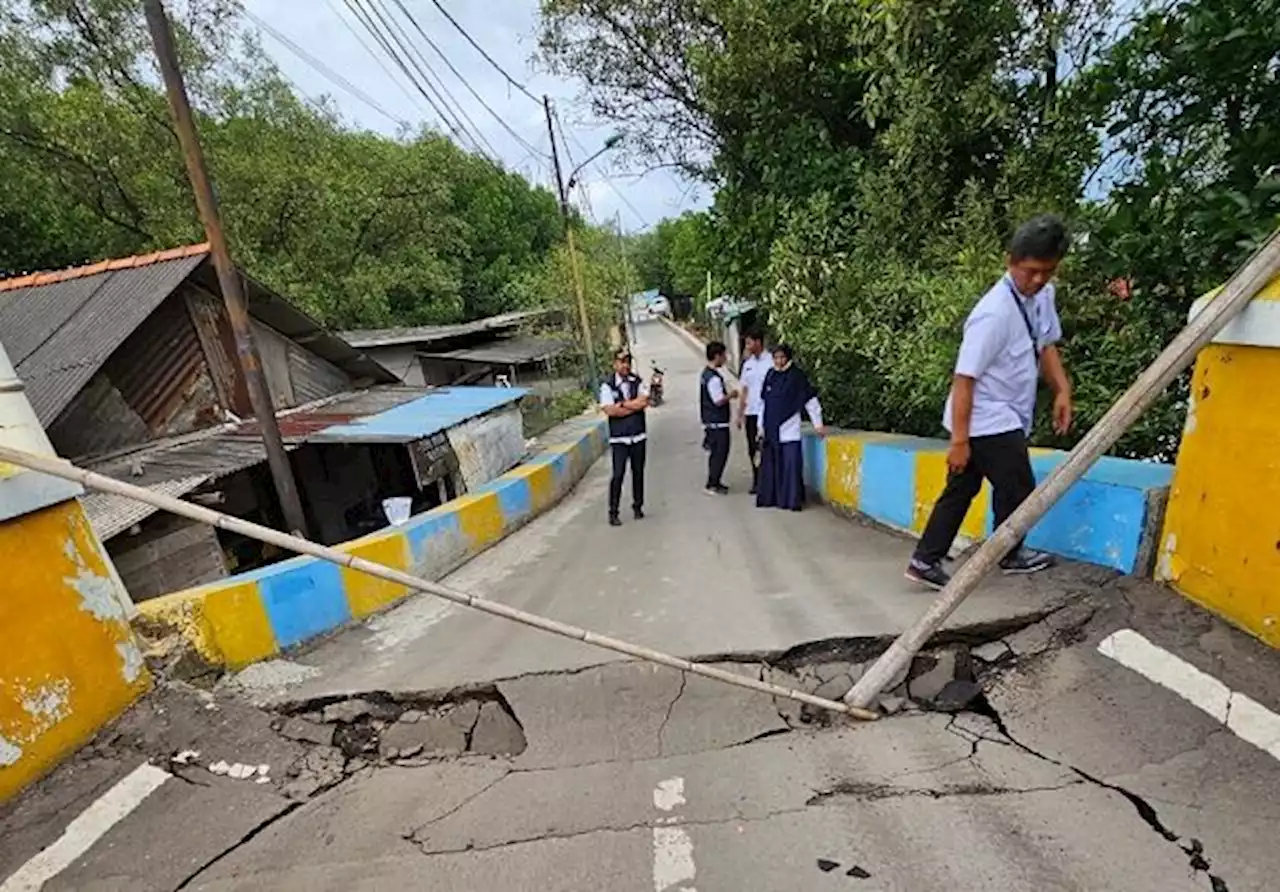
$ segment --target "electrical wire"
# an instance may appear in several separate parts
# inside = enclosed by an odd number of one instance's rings
[[[360,0],[344,0],[346,6],[425,100],[442,123],[459,143],[470,142],[470,148],[480,154],[484,154],[478,143],[468,134],[464,134],[465,128],[445,110],[441,107],[442,99],[438,102],[423,84],[425,76],[394,35],[371,0],[365,0],[371,8],[365,9]],[[427,87],[432,86],[427,80]]]
[[[600,179],[608,186],[613,193],[630,211],[645,228],[649,228],[650,224],[635,206],[617,186],[613,181],[613,177],[606,175],[601,175]],[[569,133],[569,138],[582,152],[587,153],[588,151],[573,133]],[[557,125],[560,129],[563,141],[565,133],[563,126],[557,115]]]
[[[444,84],[443,80],[428,61],[384,0],[364,0],[373,8],[380,11],[379,16],[387,26],[394,28],[396,42],[409,54],[416,58],[417,62],[414,66],[423,76],[443,105],[448,108],[461,129],[467,132],[474,145],[482,142],[495,159],[499,154],[489,142],[462,105],[457,100]]]
[[[492,58],[484,49],[462,26],[450,13],[440,0],[432,0],[433,4],[448,21],[480,54],[486,61],[500,73],[509,84],[537,104],[542,105],[542,100],[535,96],[521,83],[508,74],[497,61]]]
[[[413,94],[392,72],[384,63],[379,55],[365,40],[356,29],[341,12],[332,0],[326,0],[326,4],[337,19],[342,23],[345,28],[375,62],[383,72],[397,87],[406,98],[421,112],[425,115],[429,112],[421,103],[421,99]]]
[[[393,0],[411,24],[436,54],[463,85],[480,104],[512,137],[517,143],[531,153],[541,154],[539,150],[535,148],[509,125],[484,99],[458,70],[435,42],[425,31],[401,0]]]
[[[396,124],[403,126],[410,126],[408,122],[392,114],[365,93],[338,74],[258,16],[247,9],[243,9],[244,14],[253,24],[292,52],[297,57],[323,77]]]

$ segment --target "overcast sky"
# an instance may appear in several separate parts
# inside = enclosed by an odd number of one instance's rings
[[[461,123],[470,130],[468,119],[504,164],[541,184],[551,186],[548,140],[542,107],[514,88],[428,0],[400,0],[465,80],[520,139],[508,132],[402,17],[398,16],[412,42],[465,113]],[[439,117],[386,56],[340,0],[242,0],[247,10],[338,73],[394,118],[418,125],[427,121],[442,129]],[[536,47],[538,0],[440,0],[456,21],[509,75],[536,96],[549,95],[559,111],[568,137],[568,151],[576,163],[584,160],[613,132],[608,123],[592,118],[579,97],[579,83],[542,72],[532,60]],[[662,218],[706,206],[710,194],[664,169],[637,180],[606,158],[587,168],[574,201],[602,223],[620,214],[624,231],[635,232],[651,226]],[[394,135],[399,125],[331,81],[267,32],[262,34],[262,44],[293,83],[311,98],[329,94],[352,125]],[[396,10],[395,0],[384,0],[383,6]],[[566,177],[572,164],[562,158]],[[377,59],[360,43],[378,52]],[[462,145],[473,148],[464,136]]]

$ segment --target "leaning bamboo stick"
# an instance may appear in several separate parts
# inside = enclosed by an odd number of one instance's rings
[[[771,683],[730,672],[617,639],[468,594],[344,552],[77,467],[61,459],[33,454],[0,446],[0,463],[8,463],[59,478],[78,482],[89,488],[126,497],[187,518],[346,567],[495,616],[567,638],[713,680],[868,721],[878,719],[877,713]]]

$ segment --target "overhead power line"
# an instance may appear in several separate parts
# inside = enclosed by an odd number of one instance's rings
[[[540,105],[542,101],[530,92],[527,87],[515,79],[472,37],[452,15],[440,0],[432,0],[433,4],[455,29],[459,31],[462,35],[483,58],[502,75],[509,84],[531,100]]]
[[[493,109],[458,70],[431,37],[425,31],[401,0],[394,0],[395,4],[399,7],[407,19],[441,60],[470,93],[481,105],[512,137],[520,145],[531,153],[538,154],[543,154],[520,135]]]
[[[244,15],[259,28],[285,47],[311,68],[331,82],[388,119],[402,126],[408,126],[408,122],[394,115],[361,90],[352,84],[252,12],[244,8]]]
[[[332,0],[325,0],[328,7],[362,48],[369,55],[388,78],[394,83],[404,96],[422,112],[428,114],[427,110],[421,103],[420,99],[412,94],[384,63],[380,56],[365,40],[356,29],[339,10]]]
[[[387,22],[384,11],[374,4],[374,0],[363,0],[368,9],[362,4],[362,0],[344,0],[347,7],[414,87],[425,100],[443,124],[460,144],[470,143],[470,148],[483,155],[484,151],[479,142],[451,112],[446,102]]]

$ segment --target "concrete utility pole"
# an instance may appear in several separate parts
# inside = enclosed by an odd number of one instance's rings
[[[238,361],[245,379],[252,408],[260,428],[268,463],[287,527],[303,536],[307,535],[305,517],[293,472],[279,432],[273,404],[253,337],[247,303],[238,272],[231,258],[221,221],[216,197],[208,174],[175,48],[172,31],[161,0],[144,0],[145,12],[191,184],[210,248],[219,283],[234,336]]]
[[[1177,336],[1084,437],[1061,463],[958,571],[932,606],[873,664],[843,699],[847,705],[865,708],[909,665],[914,656],[988,573],[1085,472],[1105,453],[1174,379],[1193,362],[1197,354],[1280,271],[1280,229],[1231,278],[1223,289]]]

